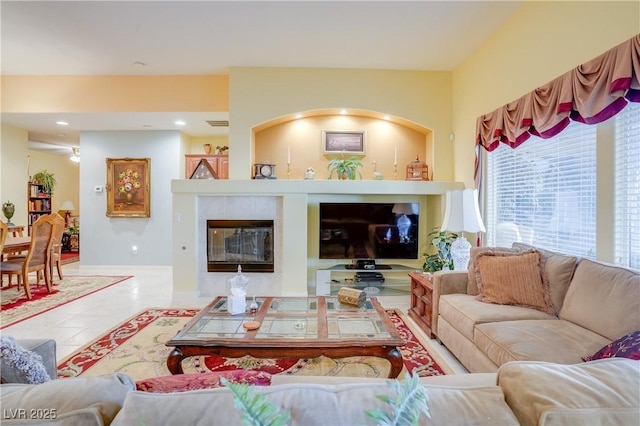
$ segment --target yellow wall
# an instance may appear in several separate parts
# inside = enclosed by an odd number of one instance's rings
[[[528,1],[500,28],[453,72],[453,125],[455,133],[455,181],[465,181],[467,187],[473,186],[473,168],[476,118],[520,97],[577,66],[603,53],[640,32],[640,1],[616,2],[612,1],[576,2]]]
[[[232,68],[230,75],[230,179],[250,179],[252,164],[255,160],[253,129],[275,118],[310,110],[339,108],[369,110],[404,118],[419,125],[433,130],[435,169],[434,180],[453,180],[453,147],[449,139],[452,128],[451,89],[451,73],[443,72],[401,71],[349,69],[270,68]]]
[[[75,216],[80,214],[79,185],[79,165],[69,160],[68,156],[57,155],[27,149],[29,133],[25,130],[2,124],[2,140],[0,144],[1,159],[10,158],[12,161],[1,161],[1,171],[0,202],[4,203],[10,200],[15,206],[15,213],[12,219],[13,224],[27,226],[27,184],[29,177],[42,170],[47,170],[53,173],[58,183],[53,194],[52,207],[54,212],[58,211],[59,207],[65,199],[73,202],[76,210],[70,213]],[[0,218],[5,221],[4,215]]]
[[[146,112],[167,111],[171,112],[228,111],[228,75],[151,76],[14,76],[2,75],[2,112]]]
[[[364,166],[360,169],[363,179],[373,179],[374,160],[376,171],[382,173],[385,179],[393,179],[395,154],[397,149],[398,179],[404,181],[406,165],[415,159],[417,154],[424,162],[426,155],[427,139],[431,139],[431,131],[421,132],[384,120],[352,115],[322,115],[288,121],[265,129],[255,133],[255,157],[257,162],[276,164],[277,178],[287,179],[286,163],[289,151],[291,155],[290,179],[302,179],[307,168],[312,167],[316,172],[316,179],[327,179],[329,174],[327,167],[329,161],[341,154],[327,154],[323,153],[322,130],[365,131],[365,155],[359,156]],[[347,152],[346,157],[351,156]]]

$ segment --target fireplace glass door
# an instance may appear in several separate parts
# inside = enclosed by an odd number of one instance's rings
[[[239,264],[245,272],[274,272],[273,245],[273,220],[207,220],[207,271],[212,272],[221,272],[236,271]]]

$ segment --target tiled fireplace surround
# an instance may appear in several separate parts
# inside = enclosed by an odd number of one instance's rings
[[[173,180],[172,184],[173,202],[173,272],[174,291],[197,292],[200,296],[209,297],[226,293],[228,281],[235,273],[217,272],[207,272],[206,243],[206,219],[274,219],[274,243],[275,271],[271,273],[244,273],[249,279],[249,295],[273,295],[292,296],[307,295],[308,282],[313,284],[316,269],[331,266],[337,262],[318,259],[317,246],[318,236],[318,203],[323,201],[340,202],[376,201],[389,202],[420,202],[420,225],[422,240],[419,247],[426,247],[426,235],[440,217],[440,196],[448,190],[463,189],[465,185],[455,182],[361,181],[321,181],[279,180],[275,181],[235,180]]]

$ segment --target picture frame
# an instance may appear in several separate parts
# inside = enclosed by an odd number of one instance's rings
[[[364,155],[365,153],[366,131],[338,131],[322,130],[322,137],[323,151],[325,154],[346,153],[354,155]]]
[[[106,216],[111,217],[128,217],[135,218],[150,217],[150,158],[106,158],[107,174],[107,182],[106,186],[107,204],[107,209]]]

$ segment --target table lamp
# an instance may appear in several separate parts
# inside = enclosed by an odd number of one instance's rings
[[[441,231],[447,231],[459,234],[458,238],[451,244],[451,253],[454,265],[454,270],[467,270],[470,259],[470,253],[471,245],[464,237],[463,232],[486,232],[480,213],[478,201],[478,192],[474,189],[467,189],[463,190],[449,191],[446,194],[446,200],[445,213]]]
[[[419,207],[417,203],[395,203],[391,211],[397,216],[396,223],[398,227],[399,232],[400,242],[409,242],[409,231],[412,224],[411,219],[406,215],[415,215],[419,213]]]
[[[76,210],[75,209],[75,207],[72,201],[66,200],[61,204],[60,209],[61,210],[65,211],[65,227],[68,227],[69,222],[69,218],[71,214],[70,211]]]

